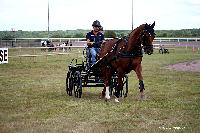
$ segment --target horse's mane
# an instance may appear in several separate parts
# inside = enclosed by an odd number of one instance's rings
[[[144,29],[144,25],[146,24],[141,24],[141,25],[137,27],[129,33],[129,35],[136,32],[137,30],[139,33],[139,29],[142,29],[140,30]]]
[[[144,30],[145,24],[142,24],[136,28],[133,30],[131,30],[133,31],[128,34],[128,38],[131,39],[127,41],[131,42],[135,42],[135,40],[139,39],[133,36],[137,36],[142,32],[140,31]]]

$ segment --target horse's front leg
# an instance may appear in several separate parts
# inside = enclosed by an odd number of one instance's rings
[[[145,91],[144,85],[142,73],[142,67],[140,63],[136,68],[135,71],[139,80],[139,83],[140,95],[142,99],[144,96],[144,89]]]

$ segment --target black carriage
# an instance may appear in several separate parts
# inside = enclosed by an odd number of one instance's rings
[[[104,83],[102,79],[100,77],[100,73],[101,73],[100,69],[98,69],[97,65],[91,65],[91,56],[88,48],[85,48],[83,51],[83,55],[84,57],[81,62],[78,63],[78,59],[73,59],[68,67],[68,70],[66,78],[66,93],[70,96],[74,95],[75,97],[80,98],[81,98],[82,94],[82,88],[85,87],[104,87]],[[111,96],[115,91],[117,86],[117,74],[114,74],[111,79],[110,84],[109,91]],[[120,93],[121,98],[122,96],[126,97],[128,93],[128,75],[125,75],[124,79],[123,77],[123,89]]]
[[[166,48],[164,48],[161,44],[159,51],[160,54],[169,54],[169,50]]]

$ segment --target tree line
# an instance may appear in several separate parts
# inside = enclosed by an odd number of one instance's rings
[[[46,31],[25,31],[19,30],[17,31],[0,31],[0,39],[3,40],[8,40],[16,38],[47,38],[48,36],[48,32]],[[157,30],[155,31],[156,35],[156,37],[177,37],[188,37],[186,38],[195,37],[200,37],[200,28],[198,29],[191,29],[173,30]],[[62,31],[64,30],[50,31],[49,37],[52,38],[85,38],[86,33],[90,31],[91,30],[86,30],[79,29],[75,30],[68,30]],[[106,38],[123,37],[127,35],[132,31],[128,30],[106,30],[105,29],[104,34]]]

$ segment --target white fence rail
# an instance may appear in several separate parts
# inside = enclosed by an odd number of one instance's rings
[[[159,42],[166,41],[170,41],[168,42],[172,41],[179,42],[184,41],[188,42],[189,41],[200,41],[200,38],[155,38],[154,41],[161,41]],[[83,41],[86,39],[84,38],[49,38],[50,41],[54,42],[55,40],[61,42],[68,40],[69,41]],[[15,42],[19,40],[42,40],[40,41],[45,40],[47,40],[47,38],[16,38],[11,41],[15,41]],[[110,38],[105,38],[108,39],[112,39]],[[4,41],[6,40],[2,40],[0,41]]]
[[[40,47],[41,45],[41,41],[47,40],[47,38],[16,38],[12,40],[0,40],[0,47]],[[195,43],[195,45],[200,45],[200,38],[155,38],[154,40],[154,44],[160,44],[167,43],[165,44],[174,43],[178,44],[183,43]],[[82,46],[84,45],[86,41],[85,38],[50,38],[50,41],[55,45],[64,43],[69,42],[67,43],[71,46]],[[105,38],[108,39],[112,39],[110,38]]]
[[[157,42],[192,42],[190,41],[195,42],[200,42],[200,38],[155,38],[154,41]]]

